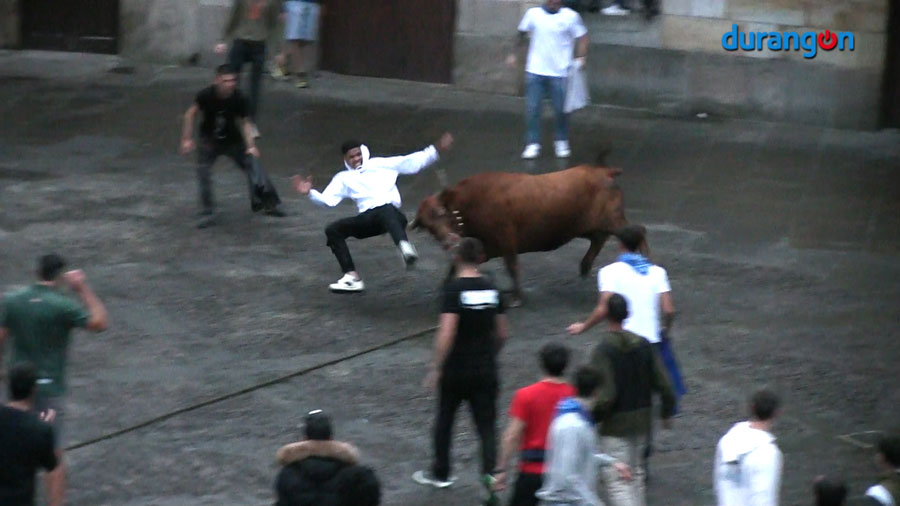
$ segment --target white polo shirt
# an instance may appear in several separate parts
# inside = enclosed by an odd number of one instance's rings
[[[571,9],[564,7],[554,14],[549,13],[542,7],[533,7],[526,12],[518,27],[518,31],[530,33],[530,43],[525,72],[544,76],[559,77],[566,77],[570,65],[574,56],[575,40],[586,34],[586,29],[579,14]]]
[[[620,261],[604,267],[598,272],[598,283],[600,292],[620,293],[626,300],[628,304],[629,315],[623,325],[624,329],[630,331],[643,337],[652,343],[660,342],[660,309],[659,294],[671,291],[666,271],[661,266],[651,265],[646,275],[639,274],[631,265]]]

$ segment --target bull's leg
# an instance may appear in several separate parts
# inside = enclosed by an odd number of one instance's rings
[[[600,232],[592,235],[588,237],[591,242],[590,246],[580,263],[580,273],[581,277],[587,276],[591,269],[594,261],[608,238],[610,234],[606,232]]]
[[[523,301],[520,283],[517,254],[511,254],[504,256],[504,262],[509,275],[512,279],[513,285],[512,297],[509,304],[510,307],[520,307]]]

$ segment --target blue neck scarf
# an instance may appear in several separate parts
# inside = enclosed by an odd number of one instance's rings
[[[649,272],[649,268],[653,265],[646,257],[638,253],[628,252],[630,253],[623,253],[618,257],[618,261],[626,263],[636,270],[640,275],[645,275]]]
[[[566,398],[558,403],[555,417],[570,413],[574,413],[578,414],[587,422],[591,425],[594,425],[593,415],[585,410],[582,404],[573,398]]]

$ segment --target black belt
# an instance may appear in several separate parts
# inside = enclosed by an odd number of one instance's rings
[[[520,461],[530,463],[543,463],[545,458],[545,450],[541,449],[527,449],[521,451],[520,456]]]

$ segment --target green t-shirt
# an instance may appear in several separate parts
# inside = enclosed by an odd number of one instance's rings
[[[89,319],[89,314],[78,302],[54,288],[44,285],[37,284],[6,295],[0,314],[0,325],[8,330],[12,341],[12,365],[29,361],[36,366],[39,379],[39,391],[47,395],[63,395],[66,389],[65,382],[65,374],[67,351],[70,340],[70,331],[76,327],[85,327]]]

